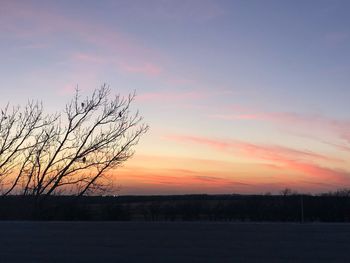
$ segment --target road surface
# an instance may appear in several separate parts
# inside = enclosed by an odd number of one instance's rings
[[[332,224],[252,223],[218,223],[196,222],[192,223],[128,222],[0,222],[0,262],[119,262],[231,262],[318,262],[350,262],[350,224]]]

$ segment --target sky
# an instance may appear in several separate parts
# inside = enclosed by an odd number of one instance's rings
[[[76,86],[84,93],[88,94],[106,82],[114,93],[125,95],[136,90],[137,98],[133,106],[139,110],[151,128],[137,146],[135,156],[114,172],[115,186],[119,194],[226,194],[277,193],[286,187],[307,193],[325,192],[350,186],[350,114],[349,110],[350,80],[350,2],[334,0],[259,1],[203,0],[123,0],[79,1],[75,0],[49,1],[28,1],[0,0],[0,104],[23,104],[29,99],[42,101],[46,109],[53,112],[61,110],[72,95]]]

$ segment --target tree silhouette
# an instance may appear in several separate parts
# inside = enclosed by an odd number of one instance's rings
[[[18,106],[11,109],[8,103],[1,111],[0,120],[0,181],[1,187],[5,195],[11,192],[19,182],[19,180],[23,174],[25,166],[18,167],[22,162],[23,164],[27,162],[24,156],[30,154],[35,145],[32,139],[35,135],[45,128],[45,126],[52,125],[56,117],[58,116],[50,115],[43,116],[43,108],[41,104],[32,102],[28,102],[26,106],[22,109]],[[14,176],[15,172],[19,175]]]
[[[100,88],[95,90],[90,97],[82,99],[77,89],[72,100],[66,104],[65,110],[58,114],[44,116],[41,104],[30,102],[22,112],[18,107],[9,114],[8,107],[4,109],[0,121],[1,126],[0,133],[0,163],[3,194],[6,195],[15,193],[24,195],[45,196],[56,194],[65,194],[82,195],[105,190],[111,179],[108,175],[108,171],[119,166],[129,159],[134,153],[134,147],[138,142],[140,138],[148,129],[148,125],[142,123],[142,118],[137,111],[133,113],[130,108],[131,104],[134,100],[136,94],[131,94],[125,98],[118,95],[111,99],[109,86],[104,85]]]
[[[283,196],[285,196],[298,195],[298,193],[289,188],[286,188],[282,190],[281,189],[280,194]]]

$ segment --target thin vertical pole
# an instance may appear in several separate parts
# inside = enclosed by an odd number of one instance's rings
[[[301,195],[300,198],[300,202],[301,216],[300,221],[301,219],[301,223],[304,223],[304,208],[303,195]]]

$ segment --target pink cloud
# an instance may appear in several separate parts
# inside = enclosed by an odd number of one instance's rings
[[[129,169],[119,170],[118,175],[118,182],[122,187],[124,193],[150,194],[171,193],[176,193],[181,194],[192,193],[256,193],[270,191],[278,193],[282,188],[289,187],[296,189],[306,191],[319,192],[321,188],[327,191],[331,189],[336,189],[340,182],[334,182],[334,174],[331,179],[323,182],[318,182],[312,178],[305,180],[301,179],[297,181],[291,178],[287,178],[282,172],[278,177],[272,178],[265,178],[262,180],[257,180],[253,178],[243,176],[238,173],[224,173],[219,170],[208,172],[197,171],[185,169],[150,169],[146,167],[140,167],[138,170],[131,166]]]
[[[344,119],[340,119],[330,118],[322,115],[316,114],[308,114],[286,113],[261,113],[252,113],[244,114],[246,113],[230,114],[217,114],[211,115],[208,117],[227,120],[247,120],[266,121],[277,124],[282,125],[286,125],[290,127],[302,129],[307,130],[317,130],[321,132],[326,132],[326,131],[337,134],[340,138],[350,142],[350,120]]]
[[[287,157],[293,160],[299,160],[311,158],[312,160],[340,162],[339,159],[332,158],[319,154],[308,151],[297,150],[285,147],[278,146],[264,145],[260,145],[236,140],[232,140],[226,141],[194,136],[187,136],[171,135],[164,138],[168,139],[181,142],[192,142],[198,144],[206,145],[217,149],[221,151],[232,152],[232,149],[239,150],[246,155],[268,160],[276,160],[283,159]]]
[[[146,191],[153,194],[162,192],[167,193],[173,193],[175,192],[184,194],[185,193],[230,193],[234,190],[240,189],[243,192],[255,187],[254,184],[237,179],[233,178],[219,171],[205,172],[186,169],[175,169],[171,168],[165,169],[150,169],[146,167],[135,169],[135,167],[130,167],[132,168],[120,170],[118,174],[118,181],[128,193],[128,188],[133,190],[138,188],[138,191]]]
[[[209,147],[225,153],[238,155],[259,160],[271,162],[272,163],[283,170],[284,169],[301,172],[314,178],[321,180],[330,180],[334,182],[341,183],[345,181],[350,182],[350,173],[345,171],[323,167],[317,164],[319,162],[331,162],[333,163],[342,162],[342,160],[303,150],[298,150],[280,146],[262,145],[250,143],[242,141],[230,140],[220,140],[195,136],[170,135],[165,137],[166,139],[182,143],[190,143]]]
[[[350,182],[350,173],[346,171],[339,170],[322,167],[318,165],[310,163],[301,162],[293,161],[286,159],[280,161],[284,163],[286,168],[289,169],[299,171],[308,175],[312,176],[316,179],[320,179],[325,182],[332,182],[337,184],[340,186],[344,184],[342,183],[349,184]]]
[[[195,186],[199,186],[203,187],[203,186],[215,188],[234,186],[240,185],[241,186],[247,186],[251,184],[236,181],[231,179],[218,177],[214,176],[206,175],[202,172],[187,170],[170,169],[165,171],[166,175],[148,175],[144,177],[147,179],[148,183],[157,184],[163,184],[171,186],[183,186],[188,185]],[[174,175],[168,175],[172,173]]]
[[[71,64],[68,65],[74,68],[70,70],[72,77],[67,81],[81,83],[82,81],[80,72],[88,72],[84,75],[90,75],[92,71],[99,76],[104,74],[103,67],[109,67],[129,74],[146,76],[151,77],[166,84],[175,86],[184,85],[199,85],[204,86],[199,80],[189,79],[179,74],[174,74],[168,71],[167,63],[172,60],[168,57],[172,54],[163,54],[161,50],[156,50],[144,45],[144,41],[138,41],[138,37],[123,32],[113,25],[113,27],[105,24],[100,24],[96,21],[91,21],[81,16],[71,16],[58,8],[53,8],[50,4],[40,5],[36,3],[24,1],[7,1],[0,7],[4,10],[0,17],[0,29],[5,29],[9,36],[20,38],[24,41],[26,40],[34,46],[38,46],[44,40],[48,47],[55,49],[57,45],[61,45],[62,41],[55,41],[62,36],[73,43],[76,41],[80,44],[84,43],[88,50],[92,50],[97,53],[90,53],[80,50],[72,51],[68,54],[62,56],[61,60],[67,59]],[[164,8],[172,14],[183,15],[183,9],[190,13],[189,17],[193,18],[195,16],[210,17],[214,14],[220,13],[217,3],[210,0],[201,1],[197,1],[189,3],[187,1],[174,4],[168,3],[156,4],[157,8]],[[149,8],[154,11],[151,4],[147,3],[144,8]],[[176,8],[167,9],[166,6],[176,6]],[[34,38],[39,43],[32,43]],[[112,3],[111,7],[116,8]]]
[[[171,156],[137,155],[133,161],[118,171],[116,175],[118,184],[121,184],[124,193],[164,194],[175,193],[236,193],[260,193],[268,191],[278,193],[282,188],[289,187],[304,192],[314,192],[327,191],[335,189],[341,185],[345,186],[350,184],[347,179],[343,179],[347,174],[340,171],[338,175],[334,175],[333,170],[328,168],[322,169],[317,169],[314,164],[305,162],[301,165],[294,165],[294,163],[276,163],[276,165],[266,164],[265,165],[261,162],[251,162],[242,166],[242,164],[234,162]],[[249,172],[245,169],[250,166],[255,166],[255,172],[248,168]],[[185,141],[186,145],[191,146],[192,142]],[[295,171],[295,176],[291,176],[291,171]],[[232,151],[226,153],[237,154]],[[304,176],[299,176],[301,171]],[[162,166],[154,166],[155,163]],[[309,166],[304,164],[309,164],[314,166]],[[265,166],[269,166],[267,171]],[[202,146],[209,147],[207,144]],[[270,175],[268,171],[272,171]],[[306,170],[310,175],[305,172]]]
[[[90,23],[81,19],[76,19],[59,12],[55,9],[50,8],[23,2],[10,1],[1,6],[5,11],[1,19],[6,23],[0,23],[0,29],[2,24],[11,25],[5,29],[16,37],[29,40],[45,38],[47,43],[54,41],[57,34],[69,34],[72,36],[71,40],[83,41],[88,44],[101,51],[101,56],[97,56],[86,53],[78,52],[70,56],[74,60],[99,63],[105,60],[102,55],[117,66],[129,72],[158,76],[164,69],[155,62],[161,59],[161,55],[156,51],[142,45],[131,37],[118,31],[96,23]],[[125,63],[121,66],[120,67],[120,63]],[[127,60],[127,63],[122,62]]]

